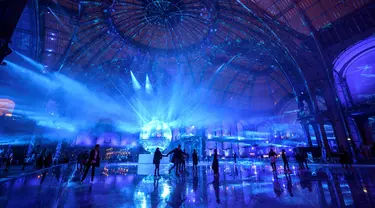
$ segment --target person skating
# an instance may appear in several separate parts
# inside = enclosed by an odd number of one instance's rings
[[[274,172],[278,171],[277,170],[276,164],[276,160],[278,155],[274,152],[272,148],[271,148],[269,153],[269,157],[271,161],[270,160],[271,166]]]
[[[345,149],[342,154],[340,159],[342,164],[343,169],[345,164],[345,168],[350,168],[348,167],[352,168],[352,164],[351,159],[348,152]]]
[[[168,153],[167,156],[170,156],[168,155],[173,154],[172,159],[172,163],[174,164],[169,170],[170,173],[173,168],[176,168],[176,173],[177,177],[179,175],[178,170],[179,172],[179,168],[182,158],[183,160],[183,155],[185,154],[181,149],[181,145],[178,145],[178,147]]]
[[[290,171],[288,160],[285,150],[283,148],[282,153],[282,158],[284,165],[284,172]]]
[[[295,155],[296,160],[299,166],[300,171],[301,170],[305,168],[304,167],[302,160],[302,156],[297,152]]]
[[[155,164],[154,176],[159,176],[160,178],[159,168],[160,170],[160,160],[161,160],[163,156],[162,153],[161,153],[159,148],[157,148],[154,154],[153,161],[154,166]]]
[[[91,166],[92,169],[91,176],[91,181],[95,180],[94,179],[95,172],[95,168],[100,166],[100,153],[99,148],[100,150],[100,145],[98,144],[96,144],[94,149],[91,150],[90,153],[89,159],[85,166],[84,174],[81,180],[81,182],[83,182]]]
[[[198,170],[197,166],[198,164],[198,156],[195,148],[192,155],[193,165],[193,170]]]
[[[219,175],[219,165],[218,158],[217,149],[215,149],[214,152],[213,160],[212,164],[212,168],[214,172],[214,175],[217,176]]]

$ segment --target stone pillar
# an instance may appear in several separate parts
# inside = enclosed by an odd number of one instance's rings
[[[337,100],[335,94],[334,89],[333,89],[327,84],[324,86],[320,86],[325,88],[324,89],[324,97],[326,101],[327,107],[328,110],[325,112],[325,116],[329,118],[330,118],[332,125],[334,129],[337,140],[340,150],[345,149],[352,153],[353,156],[353,152],[350,144],[348,140],[347,140],[349,133],[347,127],[346,121],[343,116],[338,99]]]
[[[309,147],[312,147],[313,146],[310,133],[309,131],[308,124],[304,122],[301,122],[301,124],[304,130],[305,134],[305,135],[307,138],[308,143]]]
[[[363,140],[362,142],[367,145],[371,145],[374,141],[372,137],[372,130],[370,126],[369,125],[369,121],[367,116],[365,117],[359,117],[355,118],[355,121],[360,132],[361,136]]]
[[[331,151],[328,141],[327,135],[324,128],[324,123],[321,119],[319,122],[318,120],[318,126],[321,133],[322,138],[324,146],[326,151],[327,159],[331,159]]]
[[[323,147],[322,138],[321,139],[321,134],[316,123],[315,122],[310,124],[312,127],[314,131],[315,136],[319,147]]]

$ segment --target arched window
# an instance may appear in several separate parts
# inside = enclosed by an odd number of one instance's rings
[[[351,104],[361,104],[365,103],[374,102],[375,98],[375,37],[371,37],[356,44],[352,46],[346,50],[336,59],[334,63],[335,75],[335,82],[339,97],[342,103],[348,105],[348,101]]]

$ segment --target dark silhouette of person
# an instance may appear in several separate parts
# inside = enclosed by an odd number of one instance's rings
[[[24,171],[27,164],[29,160],[29,158],[26,152],[24,155],[24,159],[22,167],[22,171]],[[0,162],[1,164],[1,160]]]
[[[236,164],[237,160],[237,154],[235,152],[233,156],[234,157],[234,161]]]
[[[217,149],[214,149],[214,153],[212,165],[212,168],[214,172],[214,175],[217,176],[219,175],[219,165],[218,158]]]
[[[284,169],[285,173],[286,171],[290,171],[288,160],[288,158],[287,158],[285,150],[283,148],[282,153],[282,158],[284,165]]]
[[[52,153],[50,152],[47,156],[44,161],[44,167],[47,168],[51,166],[53,162]]]
[[[87,150],[82,154],[80,164],[81,162],[80,172],[82,170],[82,166],[83,167],[87,164],[89,157],[89,153]]]
[[[95,180],[94,179],[95,171],[95,167],[100,167],[100,153],[99,148],[100,150],[100,145],[98,144],[96,144],[94,149],[91,150],[90,153],[89,159],[85,166],[84,174],[81,180],[82,183],[86,177],[87,174],[91,166],[92,169],[91,176],[91,181]]]
[[[161,160],[163,156],[162,153],[161,153],[159,148],[157,148],[154,154],[153,161],[154,166],[155,164],[154,176],[158,175],[160,178],[160,172],[159,174],[160,167],[159,169],[160,165],[160,160]]]
[[[277,170],[276,164],[276,160],[278,155],[274,152],[272,148],[271,147],[269,154],[269,155],[271,166],[274,172],[278,171]]]
[[[196,171],[199,169],[197,167],[198,163],[198,156],[196,150],[195,148],[192,154],[193,166],[193,170],[197,170]]]
[[[302,156],[297,152],[295,155],[296,160],[299,166],[300,171],[302,169],[304,169],[304,165],[302,161]]]
[[[345,164],[345,168],[352,167],[352,164],[351,159],[348,152],[345,149],[341,155],[341,156],[340,160],[342,161],[342,165],[343,169]]]
[[[5,170],[3,171],[7,172],[9,171],[11,163],[12,163],[13,157],[13,153],[12,149],[9,148],[7,153],[6,156]]]
[[[187,156],[185,148],[183,152],[186,154],[182,156],[180,162],[180,171],[185,171],[186,169],[186,162]]]
[[[167,156],[170,156],[168,155],[173,154],[172,159],[172,163],[174,164],[169,170],[170,173],[173,168],[176,168],[176,175],[179,176],[178,170],[179,172],[179,166],[181,162],[182,158],[183,160],[183,155],[185,154],[181,149],[181,145],[178,145],[178,147],[168,153]]]

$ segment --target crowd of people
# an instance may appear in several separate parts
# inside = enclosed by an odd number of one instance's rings
[[[91,168],[91,180],[94,180],[95,170],[100,164],[100,154],[99,150],[100,146],[96,145],[91,151],[87,150],[82,151],[78,154],[70,154],[66,153],[61,155],[60,160],[57,160],[56,153],[51,151],[50,149],[46,147],[42,148],[37,146],[30,152],[24,156],[24,160],[22,164],[22,170],[25,170],[26,165],[32,165],[34,170],[51,167],[53,164],[62,163],[66,163],[70,161],[77,161],[77,169],[81,174],[82,178],[82,182],[86,177],[90,168]],[[169,170],[169,174],[174,168],[177,176],[186,170],[186,164],[189,159],[189,155],[186,151],[181,149],[181,145],[164,155],[163,155],[159,148],[156,149],[153,159],[153,164],[155,165],[154,174],[156,176],[160,176],[160,163],[163,157],[167,157],[172,154],[171,161],[173,164]],[[277,172],[277,165],[276,165],[278,157],[281,157],[284,167],[284,172],[290,172],[289,160],[293,156],[288,156],[283,148],[280,155],[271,148],[268,155],[273,172]],[[4,171],[8,172],[14,159],[13,149],[9,148],[6,150],[0,150],[0,167],[4,164]],[[300,170],[308,169],[308,154],[303,151],[301,152],[295,152],[294,157]],[[340,155],[340,162],[344,168],[352,167],[352,160],[350,154],[344,149]],[[212,163],[211,167],[215,176],[219,176],[219,157],[217,149],[214,149],[212,157]],[[198,155],[195,148],[191,155],[193,167],[193,172],[198,170]],[[237,161],[237,154],[234,152],[233,159],[235,164]]]
[[[178,147],[169,152],[167,155],[163,155],[160,150],[161,149],[157,148],[154,154],[153,160],[153,164],[155,165],[154,175],[156,176],[160,176],[159,169],[160,171],[160,161],[161,161],[163,157],[167,157],[172,154],[172,158],[171,161],[173,165],[169,170],[170,173],[175,167],[176,175],[178,176],[180,171],[181,172],[186,171],[186,164],[189,158],[189,154],[185,152],[187,151],[186,150],[182,151],[181,149],[181,145],[178,145]],[[198,156],[196,151],[195,148],[192,154],[193,164],[193,170],[197,170],[198,160]]]

